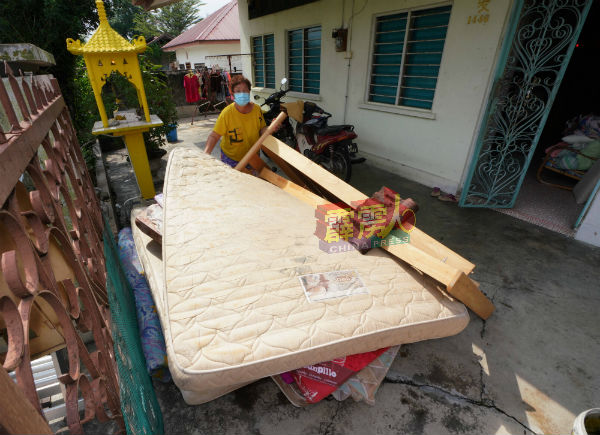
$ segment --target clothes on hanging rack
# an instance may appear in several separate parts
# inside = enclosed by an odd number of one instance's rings
[[[211,95],[210,99],[214,101],[214,100],[218,98],[217,94],[221,92],[221,81],[222,81],[220,73],[216,71],[212,71],[214,72],[210,75],[210,81]]]
[[[184,76],[184,84],[186,102],[193,103],[197,102],[200,98],[199,87],[200,89],[200,83],[198,77],[192,72],[190,72]]]
[[[201,75],[202,79],[202,98],[208,98],[208,97],[210,93],[210,76],[208,70],[209,69],[204,68]]]
[[[231,80],[229,72],[228,72],[224,70],[221,72],[223,93],[225,98],[233,96],[230,87]]]

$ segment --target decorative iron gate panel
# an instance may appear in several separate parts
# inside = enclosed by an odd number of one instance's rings
[[[68,365],[58,378],[65,388],[64,396],[67,423],[71,434],[83,434],[83,424],[95,418],[102,423],[114,419],[118,431],[125,433],[126,429],[121,409],[113,341],[110,331],[105,262],[102,239],[103,222],[101,212],[68,111],[56,80],[47,76],[15,77],[6,63],[7,77],[0,81],[0,371],[15,372],[16,384],[25,395],[11,394],[10,400],[27,420],[36,420],[40,424],[32,432],[50,433],[50,429],[40,418],[43,414],[32,374],[31,359],[67,347]],[[92,332],[95,350],[89,351],[79,333]],[[6,419],[12,416],[3,408],[0,412],[0,427],[6,428]],[[30,430],[17,421],[13,434]],[[79,396],[84,400],[85,409],[83,417],[79,411]],[[0,395],[10,394],[10,390],[0,388]]]
[[[515,11],[512,17],[512,28],[508,31],[503,50],[497,69],[496,79],[478,138],[477,145],[460,200],[460,205],[466,207],[482,207],[509,208],[513,206],[529,165],[570,58],[593,0],[516,0]]]

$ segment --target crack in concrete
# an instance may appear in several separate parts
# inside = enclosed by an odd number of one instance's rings
[[[335,410],[329,422],[324,428],[323,432],[322,433],[320,429],[318,434],[323,435],[333,435],[334,432],[331,430],[333,429],[335,420],[342,407],[342,403],[341,401],[337,401],[337,405]]]
[[[438,386],[418,383],[410,379],[402,377],[398,377],[397,379],[386,377],[383,382],[386,383],[406,385],[422,389],[431,389],[458,400],[466,402],[470,404],[494,410],[502,414],[511,419],[528,431],[534,434],[537,434],[532,429],[515,417],[495,405],[493,400],[480,398],[480,400],[476,400],[458,393],[447,390]],[[482,393],[483,391],[483,383],[482,385]]]
[[[483,341],[484,337],[484,335],[486,331],[486,327],[487,323],[485,319],[484,321],[482,318],[482,327],[480,333],[480,337]],[[493,304],[493,301],[492,302]]]
[[[484,398],[483,400],[485,386],[484,385],[484,369],[480,362],[479,361],[480,369],[480,402],[483,402]]]
[[[486,333],[487,320],[483,319],[481,319],[482,321],[482,328],[480,332],[480,338],[483,339],[484,337],[485,331]],[[495,288],[495,290],[492,296],[490,297],[489,298],[492,304],[495,305],[494,303],[496,295],[498,294],[498,287],[494,285],[493,285]]]

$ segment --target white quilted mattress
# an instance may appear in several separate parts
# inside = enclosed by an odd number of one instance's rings
[[[465,328],[469,319],[465,306],[437,290],[434,283],[407,266],[399,263],[382,250],[372,250],[365,256],[356,251],[328,255],[319,249],[313,208],[263,180],[234,170],[194,148],[177,148],[170,155],[164,187],[165,201],[162,258],[163,274],[154,269],[155,277],[150,279],[165,334],[170,370],[187,403],[196,404],[205,402],[254,380],[310,364],[388,346],[453,335]],[[322,273],[341,270],[352,270],[359,274],[369,293],[309,303],[297,277],[311,273]],[[141,252],[142,261],[147,268],[148,259]],[[139,246],[140,231],[134,231]]]

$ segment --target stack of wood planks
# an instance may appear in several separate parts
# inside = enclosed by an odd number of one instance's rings
[[[316,208],[320,205],[331,203],[341,203],[351,208],[357,201],[366,200],[367,196],[271,135],[276,130],[274,126],[286,117],[282,112],[235,168],[243,171],[248,164],[256,170],[259,176],[292,195]],[[475,265],[416,227],[410,233],[410,239],[408,243],[390,245],[375,249],[384,249],[393,256],[409,264],[416,269],[433,278],[441,284],[441,290],[462,302],[482,319],[487,319],[494,311],[494,304],[479,290],[479,284],[469,277]],[[257,153],[261,149],[288,176],[288,180],[271,171]]]

